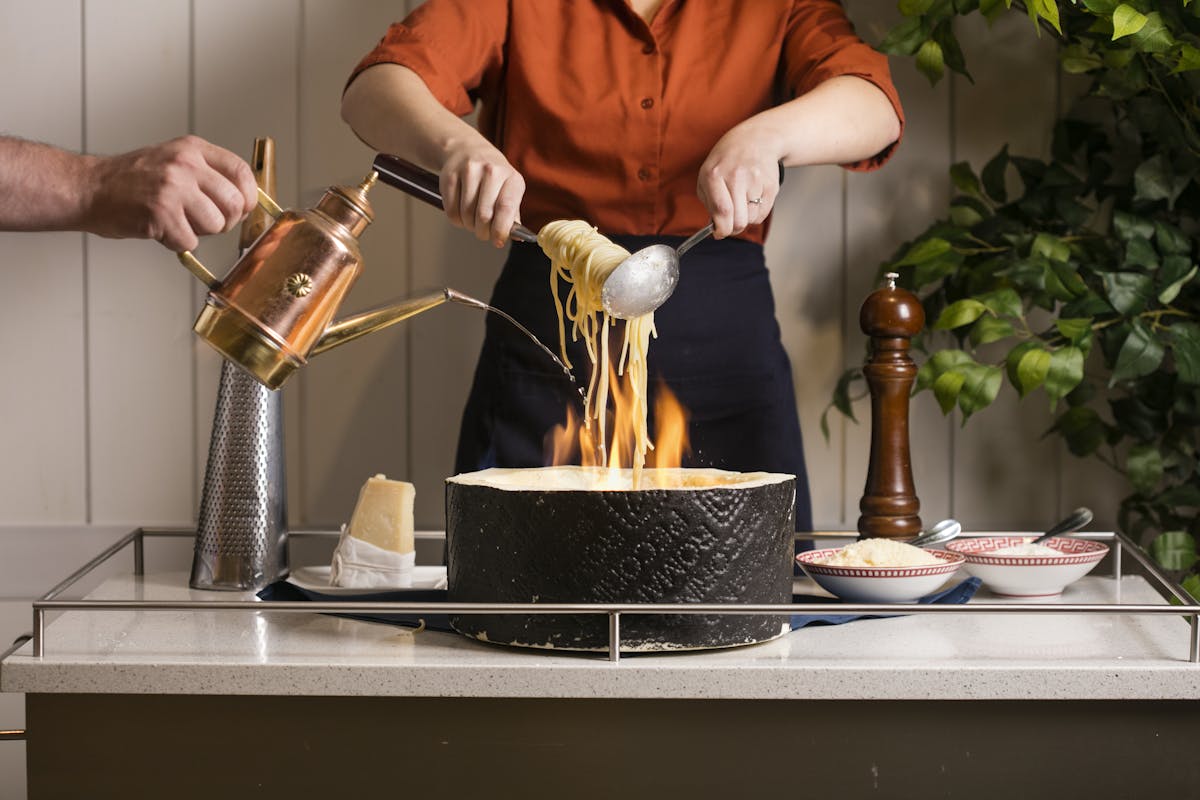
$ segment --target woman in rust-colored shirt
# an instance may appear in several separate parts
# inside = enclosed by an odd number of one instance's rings
[[[676,293],[655,313],[659,337],[650,348],[650,380],[663,379],[690,411],[691,453],[686,465],[797,474],[796,529],[811,528],[802,444],[787,356],[782,347],[761,246],[779,186],[779,168],[840,162],[852,170],[879,167],[899,139],[904,120],[884,57],[857,38],[837,0],[429,0],[389,32],[353,72],[343,100],[343,116],[366,142],[437,172],[449,220],[502,247],[517,219],[535,230],[552,219],[585,219],[630,251],[658,241],[674,245],[712,220],[716,234],[687,254]],[[570,388],[528,341],[490,320],[459,442],[457,470],[543,465],[543,437],[564,415]],[[536,245],[514,243],[491,300],[549,342],[557,341],[557,317],[547,293],[549,263]],[[478,131],[460,119],[481,104]]]

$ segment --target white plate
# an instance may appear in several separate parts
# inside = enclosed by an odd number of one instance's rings
[[[330,569],[329,565],[296,567],[286,580],[301,589],[329,595],[359,595],[401,590],[401,587],[353,588],[330,586]],[[446,588],[446,566],[414,566],[412,586],[402,588],[421,589],[439,589]]]

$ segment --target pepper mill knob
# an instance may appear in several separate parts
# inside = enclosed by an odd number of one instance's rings
[[[918,369],[909,354],[910,340],[924,327],[924,311],[919,299],[909,291],[896,286],[897,273],[887,273],[887,285],[871,293],[860,308],[860,328],[871,340],[870,356],[863,369],[871,396],[871,440],[869,465],[857,528],[862,537],[911,538],[920,532],[922,524],[918,515],[920,504],[913,482],[909,444],[909,397]]]

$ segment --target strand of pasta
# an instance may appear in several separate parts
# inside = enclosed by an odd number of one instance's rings
[[[551,261],[550,282],[559,322],[560,349],[564,362],[572,366],[567,354],[566,319],[571,319],[571,341],[583,339],[591,366],[585,403],[585,414],[596,421],[601,448],[606,441],[606,414],[608,401],[610,360],[608,329],[616,323],[603,309],[601,293],[605,279],[629,255],[628,251],[604,237],[592,226],[583,220],[558,220],[543,226],[537,240]],[[650,338],[657,335],[651,313],[626,321],[617,372],[628,380],[632,397],[631,417],[633,424],[632,464],[636,488],[648,449],[652,449],[647,430],[647,354]],[[566,280],[571,285],[565,302],[559,298],[559,280]]]

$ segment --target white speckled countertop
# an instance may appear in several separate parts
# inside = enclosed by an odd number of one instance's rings
[[[35,659],[28,644],[2,663],[0,687],[4,692],[385,696],[549,697],[563,698],[972,699],[1200,699],[1200,666],[1187,661],[1189,625],[1177,615],[1015,614],[930,614],[804,628],[765,644],[704,653],[629,656],[614,664],[597,655],[556,654],[486,645],[454,634],[423,631],[415,635],[397,627],[320,615],[240,611],[121,611],[64,612],[47,625],[45,656]],[[112,577],[88,596],[95,599],[235,599],[237,595],[189,590],[184,572]],[[1067,588],[1062,603],[1116,603],[1116,583],[1111,577],[1090,576]],[[1124,577],[1121,600],[1125,603],[1163,603],[1141,577]],[[984,589],[977,600],[999,601]]]

